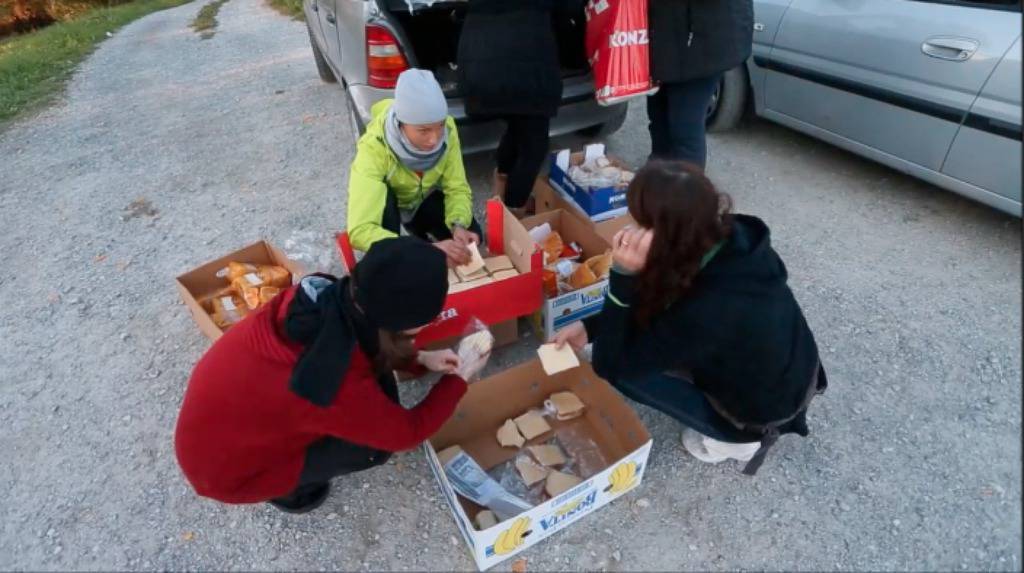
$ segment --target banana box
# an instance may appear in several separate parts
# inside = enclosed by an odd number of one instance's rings
[[[548,537],[571,526],[639,486],[646,470],[652,439],[636,413],[608,383],[598,377],[588,363],[550,377],[545,374],[537,359],[472,384],[451,418],[423,447],[429,464],[476,565],[483,571],[539,543]],[[437,453],[457,444],[486,471],[512,460],[521,450],[500,447],[494,433],[504,420],[515,417],[532,408],[539,408],[552,393],[568,390],[575,393],[587,406],[582,416],[567,421],[549,420],[552,430],[527,442],[526,446],[545,443],[561,432],[583,437],[600,450],[600,462],[581,475],[583,480],[572,488],[521,513],[483,530],[476,529],[473,517],[484,508],[458,495],[445,474]],[[575,452],[565,451],[571,457]]]
[[[543,333],[545,340],[554,336],[555,332],[572,323],[600,313],[608,287],[609,281],[605,278],[589,286],[550,298],[546,297],[535,319],[535,328]],[[521,221],[523,226],[528,230],[546,223],[550,225],[553,231],[557,231],[564,241],[577,243],[582,249],[581,261],[605,253],[610,248],[610,242],[599,236],[593,225],[563,209],[557,209],[537,214]]]

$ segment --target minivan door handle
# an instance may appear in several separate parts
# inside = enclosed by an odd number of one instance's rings
[[[926,40],[921,47],[922,52],[928,56],[946,60],[960,62],[965,61],[971,58],[977,50],[979,46],[979,41],[967,38],[947,37],[934,37]]]

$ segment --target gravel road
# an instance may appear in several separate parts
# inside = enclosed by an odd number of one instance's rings
[[[320,512],[292,517],[265,506],[226,506],[195,497],[178,472],[171,443],[174,424],[190,368],[208,345],[179,301],[172,279],[190,267],[263,237],[283,246],[313,268],[337,271],[329,234],[341,226],[352,139],[341,90],[317,80],[303,25],[272,12],[257,0],[230,0],[220,11],[217,34],[204,41],[187,27],[200,2],[161,12],[129,25],[103,44],[74,77],[63,103],[0,130],[0,293],[6,302],[0,309],[0,479],[9,489],[0,499],[0,569],[181,570],[471,569],[473,565],[419,451],[398,455],[385,467],[336,480],[335,491]],[[784,437],[756,479],[744,477],[736,464],[702,465],[683,452],[676,422],[638,406],[655,440],[651,466],[640,490],[526,552],[530,569],[1021,570],[1021,222],[770,124],[756,122],[741,131],[711,139],[710,173],[741,210],[766,219],[823,353],[832,388],[811,410],[811,438]],[[642,106],[634,106],[625,128],[608,140],[611,149],[636,165],[648,151]],[[514,347],[500,351],[493,369],[527,358],[537,341],[528,335]],[[487,157],[468,161],[481,207],[487,190]]]

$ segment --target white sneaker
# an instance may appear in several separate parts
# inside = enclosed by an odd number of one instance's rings
[[[760,442],[740,443],[727,443],[706,436],[690,428],[684,428],[682,435],[682,442],[685,449],[696,458],[701,461],[714,464],[730,459],[742,462],[748,462],[754,455],[760,447]]]

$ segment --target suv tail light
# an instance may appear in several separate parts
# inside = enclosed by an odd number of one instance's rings
[[[390,30],[381,26],[369,24],[365,28],[368,83],[373,87],[390,89],[395,87],[399,75],[409,67],[408,62],[402,52],[397,40]]]

